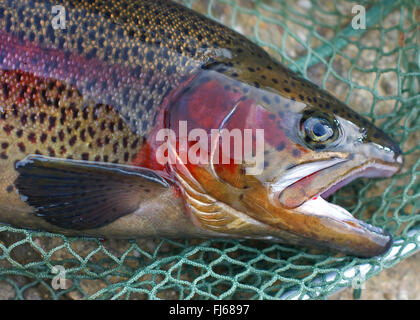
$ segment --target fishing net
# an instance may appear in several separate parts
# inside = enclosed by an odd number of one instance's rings
[[[244,34],[267,50],[279,60],[329,91],[382,128],[401,144],[405,158],[404,169],[392,178],[375,180],[359,179],[334,195],[332,201],[345,207],[357,217],[390,231],[396,240],[387,255],[378,258],[364,259],[259,241],[191,240],[169,240],[165,239],[124,241],[71,238],[62,235],[43,232],[31,232],[0,224],[0,298],[31,299],[267,299],[294,298],[324,298],[341,288],[351,286],[358,288],[362,283],[382,270],[393,266],[418,250],[420,242],[420,183],[420,116],[420,61],[419,40],[420,4],[418,0],[357,2],[366,9],[366,29],[352,29],[354,2],[322,0],[274,1],[252,0],[183,0],[183,4],[207,15]],[[66,281],[57,281],[57,271],[65,271]]]

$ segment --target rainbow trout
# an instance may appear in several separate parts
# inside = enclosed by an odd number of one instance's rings
[[[180,5],[167,1],[90,1],[63,0],[59,6],[47,0],[0,1],[0,222],[30,229],[107,238],[168,237],[249,238],[331,249],[354,255],[367,257],[384,253],[393,242],[389,233],[355,218],[346,210],[325,200],[334,191],[358,177],[390,177],[402,166],[402,151],[386,134],[327,92],[289,70],[269,56],[265,51],[239,34]]]

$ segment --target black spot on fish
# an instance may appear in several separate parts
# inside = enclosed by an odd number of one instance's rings
[[[77,139],[77,137],[75,134],[74,137],[73,135],[69,141],[69,145],[72,146],[74,145]]]
[[[48,148],[49,156],[51,157],[55,157],[55,152],[53,148],[49,147]]]
[[[150,51],[147,52],[146,57],[147,61],[149,62],[153,62],[154,56],[154,52],[150,50]]]
[[[148,112],[152,109],[154,101],[152,100],[154,99],[150,99],[146,105],[145,106],[145,107]]]
[[[46,114],[45,112],[41,112],[39,115],[39,120],[41,124],[43,124],[47,115]]]
[[[28,136],[29,137],[27,137],[30,142],[32,143],[36,143],[36,139],[37,141],[35,133],[31,132]]]
[[[11,132],[15,127],[8,124],[6,124],[3,128],[3,129],[7,135],[10,135]]]
[[[25,152],[26,148],[24,143],[22,142],[20,142],[17,144],[19,149],[22,153]]]
[[[25,114],[21,116],[20,121],[22,126],[25,126],[27,122],[27,115]]]
[[[276,150],[278,151],[282,151],[285,147],[285,145],[286,147],[285,142],[282,142],[276,146]]]
[[[118,124],[118,130],[121,131],[123,130],[123,126],[124,124],[122,119],[119,119]]]
[[[40,138],[40,140],[42,143],[46,143],[45,142],[47,139],[47,134],[43,133],[42,134]]]
[[[137,139],[135,139],[131,145],[131,149],[135,149],[136,148],[139,141],[138,137]]]
[[[264,96],[263,95],[262,100],[267,104],[271,104],[271,103],[268,97]]]
[[[8,99],[9,97],[10,88],[9,87],[7,83],[3,83],[2,90],[3,88],[3,91],[4,99]]]
[[[52,116],[50,116],[49,121],[49,127],[48,129],[50,130],[55,127],[56,123],[56,117]]]

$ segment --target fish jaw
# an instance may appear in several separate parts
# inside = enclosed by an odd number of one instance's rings
[[[381,255],[387,252],[393,241],[389,232],[383,229],[374,226],[357,219],[346,210],[339,206],[328,202],[319,196],[305,202],[299,207],[295,209],[296,214],[318,218],[312,220],[312,229],[326,229],[318,239],[314,239],[314,243],[319,242],[325,244],[332,249],[357,256],[362,257],[371,257]]]
[[[379,228],[357,219],[346,210],[339,206],[328,202],[319,196],[307,201],[293,211],[295,215],[306,221],[306,226],[310,227],[312,233],[311,240],[313,245],[323,247],[327,247],[334,250],[361,257],[371,257],[381,255],[387,252],[392,243],[392,237],[388,231]],[[301,234],[305,234],[309,230],[301,230]]]
[[[402,161],[399,157],[395,164],[372,161],[365,164],[354,169],[349,173],[341,176],[335,181],[296,207],[288,210],[289,213],[288,226],[294,233],[300,234],[305,238],[311,238],[312,245],[324,247],[361,257],[370,257],[384,254],[388,250],[392,243],[392,237],[387,231],[357,219],[349,212],[345,209],[335,204],[329,203],[325,199],[333,193],[357,178],[364,177],[389,177],[396,173],[400,168]],[[346,161],[341,159],[330,167],[327,166],[335,161],[331,160],[325,164],[326,169],[318,165],[321,170],[334,170],[334,167],[344,167]],[[293,189],[294,184],[299,184],[305,180],[300,180],[287,187]],[[317,172],[311,174],[308,168],[306,173],[316,177]]]

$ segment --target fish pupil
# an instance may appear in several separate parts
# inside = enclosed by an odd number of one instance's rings
[[[305,128],[306,134],[312,141],[317,142],[324,142],[333,136],[334,134],[332,127],[326,119],[315,117],[311,117],[306,120],[304,126],[305,124]]]
[[[320,137],[324,136],[327,132],[327,130],[326,125],[319,122],[315,124],[313,128],[313,132],[315,136]]]

